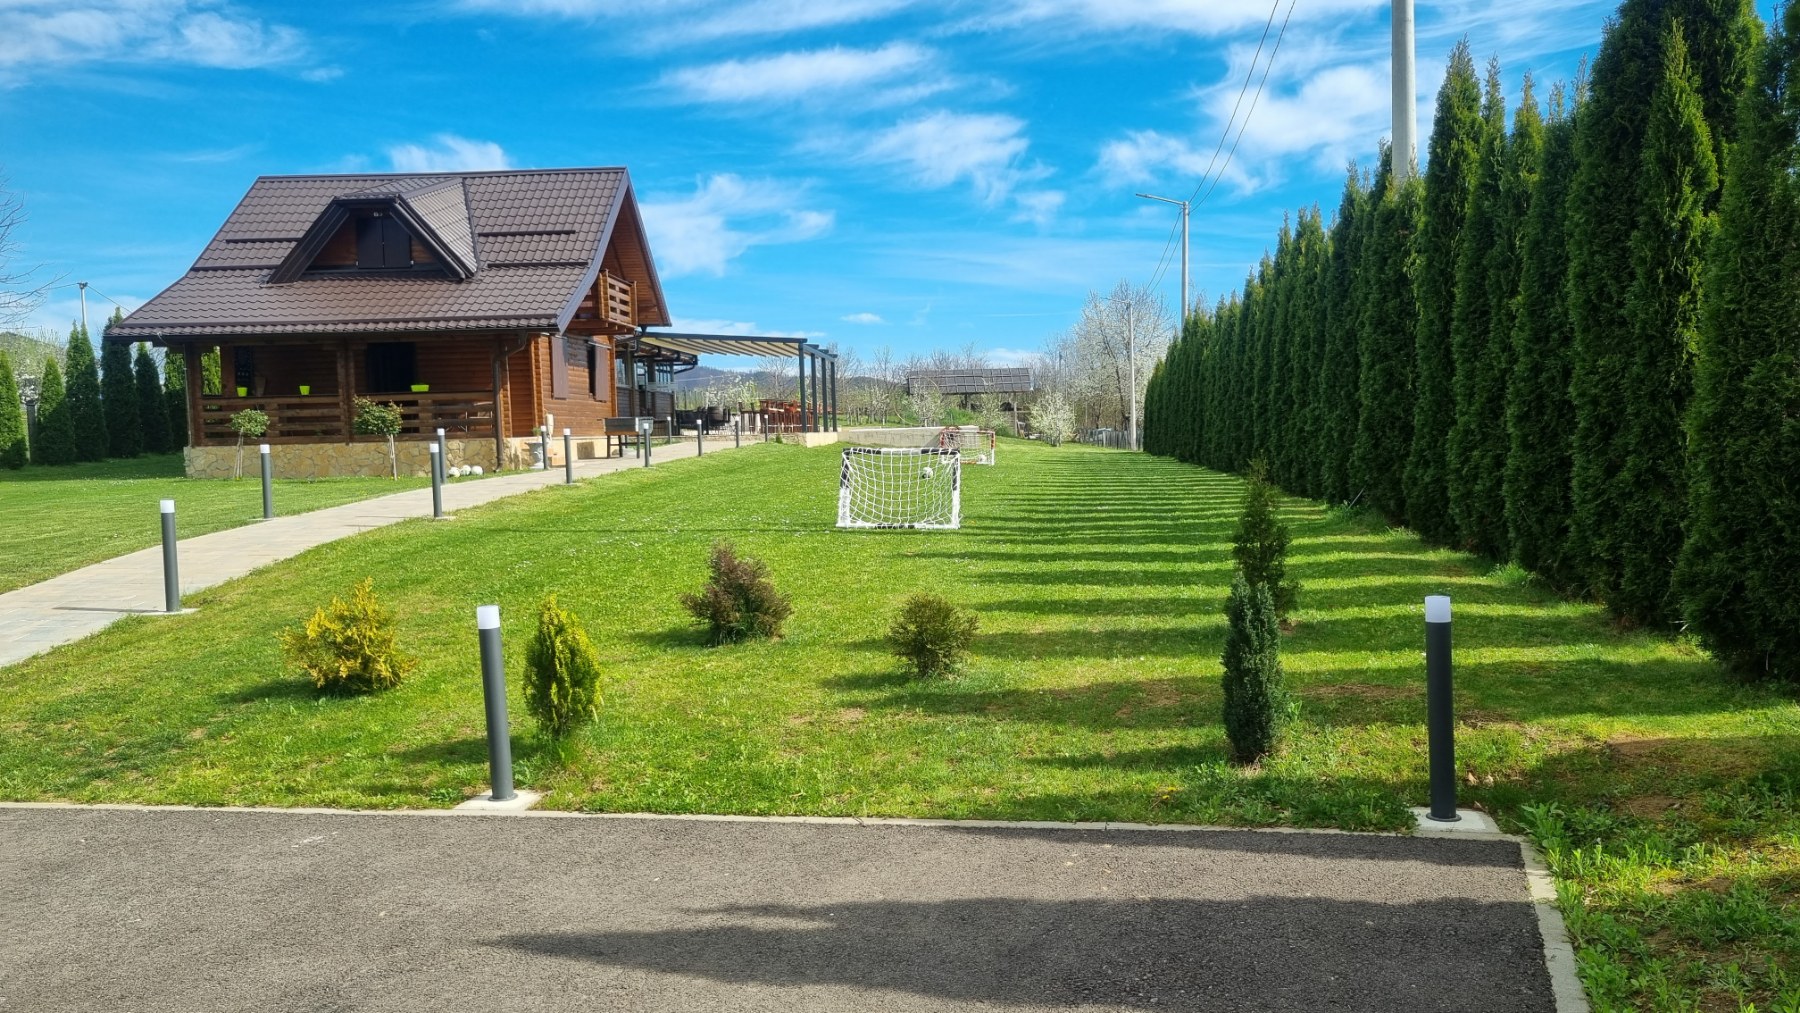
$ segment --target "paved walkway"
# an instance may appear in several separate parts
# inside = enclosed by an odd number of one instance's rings
[[[0,807],[0,1009],[12,1012],[77,1010],[573,1010],[941,1013],[979,1008],[1015,1011],[1441,1011],[1549,1013],[1557,1009],[1517,842],[1336,834],[919,826],[612,818]]]
[[[163,612],[164,602],[160,546],[120,556],[0,595],[0,668],[95,633],[127,614]],[[331,541],[410,518],[431,516],[431,493],[423,488],[260,522],[179,541],[179,577],[183,594],[210,587]],[[444,487],[444,509],[449,513],[565,481],[563,468],[475,479],[454,479]],[[640,458],[628,457],[576,461],[577,479],[643,465]],[[696,444],[691,438],[653,449],[652,463],[695,456]],[[733,449],[730,438],[709,439],[707,453]]]

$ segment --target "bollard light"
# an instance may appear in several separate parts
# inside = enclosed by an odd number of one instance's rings
[[[703,456],[704,450],[704,424],[703,420],[697,419],[696,424],[697,447],[696,456]]]
[[[500,611],[498,605],[477,606],[476,613],[482,673],[490,767],[490,799],[497,802],[511,800],[516,796],[513,783],[504,677],[504,666],[500,633]]]
[[[638,419],[636,425],[640,437],[639,441],[642,451],[642,456],[645,467],[651,467],[651,447],[650,440],[654,426],[654,420],[646,417]]]
[[[172,614],[181,612],[177,557],[175,503],[174,499],[162,499],[160,505],[165,601],[165,611]]]
[[[1457,822],[1461,819],[1457,812],[1452,686],[1451,600],[1448,596],[1434,595],[1425,597],[1425,623],[1430,791],[1429,819],[1438,822]]]
[[[261,469],[263,518],[270,519],[274,517],[272,489],[272,466],[271,449],[269,444],[264,443],[259,446]]]
[[[550,433],[547,426],[539,426],[540,442],[540,451],[543,469],[546,470],[550,469],[549,444]]]
[[[571,429],[565,427],[562,431],[565,457],[565,484],[574,485],[574,457],[572,447],[572,436]]]
[[[444,471],[442,465],[442,455],[438,443],[428,444],[431,484],[433,519],[442,519],[442,491]]]

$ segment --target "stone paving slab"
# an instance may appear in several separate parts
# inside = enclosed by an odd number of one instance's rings
[[[0,668],[92,634],[127,615],[164,612],[161,548],[157,546],[110,559],[22,588],[0,594]],[[404,520],[431,516],[431,495],[428,487],[245,525],[179,541],[177,558],[182,594],[208,588],[325,543]],[[450,481],[442,490],[446,514],[566,481],[563,468]],[[641,458],[631,457],[577,460],[577,480],[642,465]],[[652,463],[697,456],[694,441],[684,440],[653,449]],[[734,448],[728,436],[708,440],[708,454]],[[155,525],[155,503],[146,503],[146,524]]]
[[[1557,1009],[1517,842],[1381,835],[844,824],[772,821],[0,807],[0,1010],[576,1010],[938,1013],[951,1010],[1438,1011],[1549,1013]]]

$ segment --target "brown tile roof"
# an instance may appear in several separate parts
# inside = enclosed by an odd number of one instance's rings
[[[591,284],[625,203],[631,200],[629,177],[623,167],[458,173],[260,177],[184,277],[107,331],[117,341],[159,337],[338,333],[367,331],[552,330],[566,326],[583,291]],[[403,200],[415,218],[429,226],[442,248],[474,269],[467,281],[434,276],[346,273],[304,276],[290,283],[270,284],[270,275],[336,200]],[[647,279],[631,279],[652,287],[656,307],[666,306],[652,265]]]
[[[1034,390],[1033,376],[1029,367],[1001,367],[936,370],[932,369],[910,371],[906,377],[906,390],[910,395],[918,385],[927,384],[941,394],[953,395],[989,393],[1026,393]]]

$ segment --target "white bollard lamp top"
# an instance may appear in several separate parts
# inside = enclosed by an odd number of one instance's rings
[[[1450,623],[1452,615],[1451,604],[1451,597],[1442,595],[1434,595],[1425,597],[1425,621],[1429,623]]]

